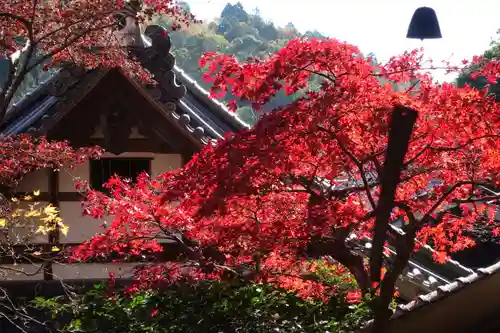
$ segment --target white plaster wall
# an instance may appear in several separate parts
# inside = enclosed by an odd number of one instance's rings
[[[43,270],[41,267],[42,264],[36,263],[38,264],[28,264],[6,265],[0,265],[0,280],[43,280]],[[30,275],[26,275],[26,273]]]
[[[65,224],[69,226],[69,230],[67,236],[61,235],[60,239],[62,243],[78,243],[88,239],[94,235],[103,231],[102,227],[103,221],[107,221],[108,225],[112,221],[112,217],[107,217],[102,220],[97,220],[87,216],[83,216],[80,202],[60,202],[60,215]],[[102,157],[154,157],[151,166],[152,175],[155,176],[169,170],[174,170],[182,166],[182,157],[177,154],[163,154],[141,153],[124,153],[117,155],[107,153]],[[60,174],[60,191],[67,192],[71,192],[75,191],[73,180],[74,176],[80,177],[81,180],[88,180],[90,170],[87,162],[70,171],[71,175],[63,171]]]
[[[74,168],[65,167],[60,170],[59,175],[59,192],[76,192],[75,186],[76,178],[81,181],[89,181],[89,176],[90,170],[89,163],[87,160],[86,162],[79,164]]]
[[[42,192],[48,192],[48,169],[40,169],[27,174],[15,188],[16,190],[21,192],[25,191],[27,192],[36,190],[40,190]]]
[[[102,224],[105,219],[109,224],[112,220],[112,217],[107,217],[102,220],[97,220],[87,216],[82,216],[81,202],[60,202],[60,215],[65,224],[69,226],[68,236],[60,235],[60,239],[61,243],[79,243],[90,238],[94,235],[103,231]],[[106,264],[54,264],[53,269],[54,277],[62,279],[104,279],[108,278],[110,272],[115,273],[117,277],[129,277],[133,274],[132,269],[138,264],[132,263],[108,263]],[[102,156],[106,158],[113,157],[121,158],[138,157],[153,158],[151,164],[152,177],[158,175],[166,171],[176,170],[182,166],[182,159],[181,155],[175,154],[159,154],[135,152],[116,155],[107,152]],[[59,177],[60,192],[75,192],[74,177],[79,177],[80,180],[89,180],[90,176],[89,174],[90,170],[88,162],[78,165],[75,169],[61,170]]]
[[[178,154],[156,154],[152,162],[151,169],[152,176],[156,176],[163,173],[167,171],[173,171],[178,169],[182,167],[182,156]]]
[[[137,263],[109,263],[103,264],[97,263],[87,264],[83,263],[73,264],[57,264],[59,263],[53,265],[53,273],[55,279],[106,279],[109,277],[109,273],[115,273],[116,278],[128,278],[133,276],[133,270]]]
[[[104,221],[111,222],[112,218],[108,217],[101,220],[94,219],[88,216],[83,216],[83,211],[80,202],[60,202],[60,215],[64,223],[69,227],[68,234],[65,236],[61,234],[60,239],[61,243],[79,243],[90,238],[97,233],[101,233],[103,230],[102,225]]]

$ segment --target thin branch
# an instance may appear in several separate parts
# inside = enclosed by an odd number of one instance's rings
[[[419,79],[415,81],[409,88],[405,90],[405,93],[408,93],[415,88],[418,83],[420,83],[420,79]]]
[[[7,270],[22,274],[23,274],[26,276],[34,276],[38,274],[42,270],[44,265],[40,265],[36,271],[31,273],[26,272],[22,270],[14,268],[1,265],[0,268],[0,270]]]
[[[2,312],[0,312],[0,316],[3,317],[19,330],[19,332],[25,333],[29,333],[28,332],[18,325],[8,316]]]
[[[373,209],[375,210],[376,204],[371,193],[368,180],[367,180],[365,172],[363,167],[363,163],[360,162],[353,153],[348,150],[347,148],[335,134],[325,128],[320,126],[319,129],[324,132],[328,134],[337,141],[338,144],[341,149],[351,160],[357,167],[360,173],[367,196],[370,203]]]
[[[310,73],[311,74],[317,75],[326,79],[332,82],[335,82],[336,80],[336,76],[335,78],[321,72],[316,71],[312,70],[304,69],[303,70]]]
[[[34,62],[32,65],[27,68],[27,72],[31,71],[34,68],[55,55],[63,51],[67,48],[73,44],[79,39],[91,32],[100,30],[108,28],[115,26],[114,22],[113,24],[108,25],[96,27],[94,28],[88,29],[81,33],[68,40],[60,46],[54,49],[40,58],[39,60]]]
[[[61,31],[68,29],[75,25],[88,21],[91,19],[95,19],[95,21],[97,21],[101,19],[99,18],[96,19],[95,15],[90,17],[85,17],[72,23],[58,28],[53,30],[42,36],[35,42],[39,43]],[[101,14],[105,17],[112,14],[112,12],[110,12],[106,14]]]
[[[500,138],[500,134],[488,134],[486,135],[485,135],[469,139],[467,142],[453,147],[434,147],[430,146],[429,149],[436,151],[453,151],[461,149],[473,143],[477,140],[485,139],[490,138]]]
[[[413,157],[407,161],[404,165],[404,168],[406,168],[411,164],[414,162],[421,156],[430,148],[431,148],[430,144],[428,145],[427,145],[421,150]]]
[[[430,218],[433,213],[443,202],[446,198],[450,195],[458,188],[465,185],[473,185],[477,184],[476,182],[472,181],[463,181],[455,184],[446,191],[436,202],[427,212],[422,218],[420,222],[420,225],[424,225]]]

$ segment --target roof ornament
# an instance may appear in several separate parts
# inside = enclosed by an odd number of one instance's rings
[[[159,89],[161,93],[156,97],[159,103],[177,102],[184,97],[187,91],[185,86],[178,84],[173,69],[175,65],[175,58],[170,52],[171,42],[166,29],[158,25],[149,25],[141,36],[141,45],[130,46],[129,49],[132,55],[138,58],[144,68],[154,75],[154,79],[158,82],[158,86],[154,89]]]
[[[151,47],[156,50],[160,54],[165,54],[165,55],[169,54],[171,46],[171,41],[167,31],[164,27],[157,25],[151,25],[146,28],[144,33],[146,37],[148,37],[151,41]]]

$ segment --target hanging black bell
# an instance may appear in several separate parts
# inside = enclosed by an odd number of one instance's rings
[[[435,12],[432,8],[426,7],[419,7],[414,13],[412,18],[408,29],[407,38],[416,39],[433,39],[442,38],[438,20]]]

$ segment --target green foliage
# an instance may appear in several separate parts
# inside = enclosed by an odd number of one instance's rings
[[[319,332],[342,333],[352,332],[371,318],[371,312],[368,307],[369,299],[365,297],[363,303],[351,304],[347,302],[347,294],[356,288],[355,280],[347,271],[335,266],[330,267],[317,262],[314,271],[310,273],[309,278],[335,287],[335,292],[327,304],[318,300],[304,300],[294,293],[269,284],[245,282],[240,280],[206,281],[193,284],[184,282],[156,291],[144,291],[132,294],[125,294],[119,290],[111,291],[105,281],[84,294],[70,299],[60,297],[49,299],[37,298],[32,302],[35,309],[48,311],[61,324],[61,318],[67,318],[65,327],[60,327],[63,333],[89,332],[101,333],[140,333],[144,332],[171,333],[239,332],[243,333],[286,332]]]
[[[488,83],[489,83],[487,79],[481,76],[473,79],[470,74],[472,73],[480,68],[481,64],[471,64],[467,70],[460,74],[456,80],[456,85],[459,87],[463,87],[467,84],[472,87],[480,89],[485,88]],[[498,38],[490,43],[490,48],[486,50],[483,54],[484,62],[494,59],[500,59],[500,40]],[[497,84],[491,85],[488,88],[489,93],[494,94],[499,101],[500,99],[500,85],[497,80]],[[496,34],[500,36],[500,30],[498,30]]]
[[[197,25],[171,33],[171,37],[176,63],[190,76],[202,84],[206,90],[209,86],[202,78],[203,73],[199,66],[199,59],[203,53],[214,51],[233,55],[243,61],[249,58],[265,58],[281,49],[289,40],[300,37],[319,38],[324,37],[316,31],[300,34],[291,23],[281,28],[263,20],[258,9],[253,10],[252,13],[247,12],[239,2],[233,5],[228,3],[218,18],[213,21]],[[277,107],[288,104],[298,96],[289,96],[282,93],[267,105],[266,109],[271,110]],[[249,124],[253,124],[257,120],[256,113],[248,111],[249,106],[241,105],[244,111],[239,112]],[[156,23],[169,27],[169,23],[167,18],[158,18]],[[226,101],[232,97],[227,96]]]
[[[275,331],[280,332],[350,332],[361,325],[371,316],[366,304],[352,305],[345,302],[343,295],[339,294],[331,298],[329,304],[316,301],[306,301],[289,292],[264,284],[246,284],[239,282],[230,282],[212,281],[195,285],[180,284],[163,292],[146,292],[130,295],[116,295],[109,297],[104,284],[98,285],[84,295],[66,303],[62,298],[46,300],[38,297],[34,302],[35,307],[50,310],[54,319],[64,314],[71,316],[71,320],[61,331],[66,332],[93,332],[126,333],[153,332],[157,333],[234,332],[254,333]]]
[[[247,22],[249,18],[248,14],[244,9],[241,3],[240,2],[236,3],[238,4],[232,5],[229,3],[227,3],[221,14],[221,18],[233,18],[241,22]]]

